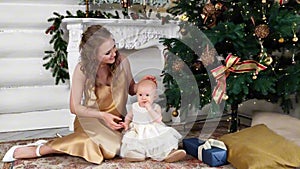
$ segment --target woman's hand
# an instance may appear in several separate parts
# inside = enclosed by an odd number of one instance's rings
[[[129,127],[129,123],[124,122],[120,122],[120,123],[123,127],[125,132],[126,131],[127,131]]]
[[[115,121],[119,121],[123,120],[119,117],[115,115],[108,113],[103,113],[102,118],[106,124],[107,126],[113,130],[118,130],[124,127],[123,126],[123,125],[118,123],[118,122]]]

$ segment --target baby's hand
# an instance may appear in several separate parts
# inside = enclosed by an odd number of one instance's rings
[[[152,105],[148,102],[146,102],[145,105],[145,107],[148,111],[152,109]]]
[[[123,126],[125,132],[126,131],[127,131],[129,127],[129,125],[127,123],[123,122],[119,122],[119,124]]]

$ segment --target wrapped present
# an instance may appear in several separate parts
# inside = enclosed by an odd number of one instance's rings
[[[205,142],[197,138],[186,138],[188,139],[183,139],[182,141],[183,145],[183,149],[187,152],[186,153],[191,155],[196,158],[198,158],[198,147],[203,144],[205,143]]]
[[[201,140],[197,138],[190,138],[186,139],[183,139],[183,147],[187,153],[197,158],[202,161],[206,164],[210,165],[211,167],[215,167],[227,164],[227,150],[225,144],[221,141],[216,140],[212,139],[209,139],[206,141]]]

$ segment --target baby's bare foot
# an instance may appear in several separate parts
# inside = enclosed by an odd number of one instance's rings
[[[183,159],[186,155],[186,154],[185,150],[173,150],[164,160],[164,161],[169,163],[176,162]]]

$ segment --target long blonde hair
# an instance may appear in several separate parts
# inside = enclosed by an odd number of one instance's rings
[[[94,87],[96,82],[96,77],[97,73],[100,63],[96,56],[97,56],[98,50],[101,45],[110,38],[112,38],[112,35],[107,29],[100,25],[93,25],[88,27],[86,31],[82,34],[81,42],[79,47],[80,51],[81,59],[81,69],[87,78],[89,87]],[[112,64],[110,66],[111,72],[114,72],[118,65],[121,63],[118,51],[116,51],[116,61]]]

